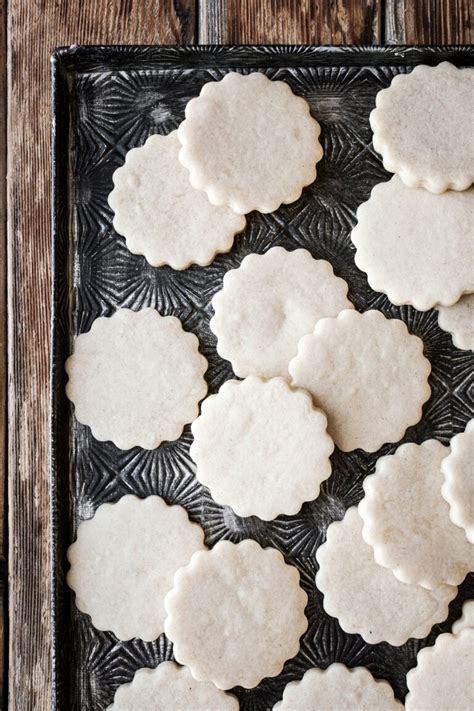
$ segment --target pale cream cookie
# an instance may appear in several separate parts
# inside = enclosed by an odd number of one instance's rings
[[[67,576],[68,585],[74,590],[78,609],[90,615],[94,626],[100,630],[111,630],[121,641],[136,637],[149,641],[155,640],[163,631],[165,618],[164,597],[172,587],[174,572],[189,562],[193,553],[205,549],[203,531],[198,525],[190,522],[185,509],[180,506],[168,506],[161,497],[151,496],[143,499],[128,494],[113,504],[100,505],[93,518],[79,524],[76,541],[68,549],[68,559],[71,566]]]
[[[273,711],[356,711],[401,711],[403,705],[394,698],[393,690],[388,683],[382,680],[375,680],[367,669],[360,667],[350,669],[339,663],[333,663],[325,670],[316,668],[308,670],[300,681],[292,682],[285,687],[282,700],[273,707]]]
[[[428,381],[430,363],[423,355],[423,342],[416,336],[410,335],[405,324],[397,319],[386,319],[381,312],[372,310],[361,314],[353,310],[344,310],[335,318],[324,318],[317,323],[313,333],[302,338],[298,345],[298,355],[290,362],[289,369],[293,385],[307,389],[312,394],[316,405],[326,413],[328,420],[328,432],[341,450],[349,451],[359,448],[372,453],[386,443],[400,440],[409,426],[418,422],[422,414],[422,404],[431,396]]]
[[[449,514],[452,522],[464,530],[469,541],[474,544],[474,418],[467,424],[466,431],[455,436],[450,443],[451,452],[442,462],[441,468],[444,475],[444,480],[441,491],[450,508]]]
[[[211,551],[195,553],[187,567],[180,569],[175,576],[173,590],[166,596],[165,605],[168,615],[165,622],[165,633],[172,642],[176,661],[189,666],[193,677],[200,681],[212,681],[219,689],[228,689],[237,685],[249,688],[256,686],[264,677],[275,676],[280,673],[286,660],[296,655],[299,649],[299,639],[308,626],[304,611],[308,596],[300,587],[298,569],[285,563],[282,554],[271,548],[264,549],[253,540],[247,539],[237,544],[221,540]]]
[[[417,189],[406,187],[397,175],[389,181],[375,186],[368,201],[362,204],[357,211],[357,224],[350,235],[356,248],[355,263],[367,275],[369,284],[375,290],[386,294],[392,303],[397,305],[410,304],[422,312],[437,305],[450,306],[456,303],[462,295],[474,290],[474,243],[471,217],[474,213],[474,188],[463,192],[450,191],[437,196],[421,188]]]
[[[323,412],[314,408],[309,394],[299,390],[293,390],[283,378],[276,378],[265,381],[252,375],[242,381],[230,380],[221,387],[218,394],[209,397],[202,404],[201,414],[191,426],[194,439],[190,453],[197,466],[196,475],[199,481],[209,488],[215,501],[232,507],[239,516],[257,515],[264,520],[270,520],[281,514],[296,514],[305,501],[312,500],[318,496],[321,482],[329,477],[331,470],[330,456],[335,446],[326,431],[327,421]]]
[[[382,155],[385,169],[399,175],[405,184],[411,187],[422,187],[433,193],[441,193],[449,189],[461,191],[469,187],[474,179],[474,71],[470,69],[459,69],[446,61],[435,67],[419,65],[409,74],[400,74],[393,79],[390,87],[379,92],[376,97],[376,107],[370,115],[374,149]]]
[[[364,521],[363,532],[364,540],[373,547],[376,562],[392,570],[396,577],[404,583],[423,586],[431,591],[443,584],[459,585],[469,571],[474,570],[474,548],[466,539],[464,531],[453,524],[449,516],[449,507],[441,494],[441,487],[444,479],[441,469],[443,460],[449,453],[449,449],[436,440],[429,440],[420,445],[411,443],[401,445],[393,455],[384,456],[377,461],[375,473],[364,480],[365,498],[359,503],[359,511]]]
[[[457,587],[444,585],[434,590],[428,590],[418,585],[408,585],[399,581],[390,570],[381,566],[375,561],[373,550],[362,538],[363,522],[355,506],[347,511],[343,520],[332,523],[327,530],[327,540],[317,551],[319,570],[316,576],[316,585],[324,595],[323,605],[327,613],[337,618],[344,631],[353,634],[360,634],[367,643],[374,644],[384,641],[398,647],[411,638],[423,638],[428,635],[434,624],[444,621],[448,615],[449,604],[457,594]]]
[[[157,668],[140,668],[135,674],[131,683],[120,685],[115,694],[113,704],[108,707],[108,711],[239,711],[239,704],[237,698],[216,688],[214,684],[207,682],[199,682],[194,679],[188,668],[178,665],[171,661],[161,662]]]
[[[438,324],[441,329],[450,333],[455,346],[464,350],[474,350],[474,294],[468,294],[463,296],[453,305],[448,307],[442,306],[437,306],[438,316]]]
[[[453,623],[452,630],[452,634],[459,634],[462,630],[470,628],[474,628],[474,600],[468,600],[463,604],[461,617]]]
[[[409,692],[405,700],[405,707],[407,711],[468,711],[474,708],[474,629],[466,629],[458,635],[446,634],[439,635],[434,646],[424,648],[417,654],[417,666],[407,673],[407,684]]]
[[[208,391],[204,376],[208,361],[198,352],[199,342],[195,335],[184,331],[179,320],[172,316],[161,316],[155,309],[147,308],[136,312],[128,309],[121,309],[110,317],[102,317],[95,320],[89,332],[75,337],[73,354],[66,362],[65,367],[69,377],[66,389],[67,396],[75,404],[75,414],[78,421],[90,427],[95,438],[100,441],[112,440],[118,448],[127,449],[136,446],[154,450],[162,441],[178,439],[185,425],[198,415],[200,401]]]
[[[193,264],[208,265],[218,252],[227,252],[232,246],[235,234],[244,229],[246,220],[227,207],[212,205],[204,194],[190,185],[188,172],[180,162],[178,156],[181,145],[176,132],[174,131],[166,136],[152,135],[142,147],[132,149],[126,155],[125,164],[113,173],[114,190],[109,195],[108,201],[115,214],[113,222],[115,230],[125,237],[128,249],[135,254],[143,255],[152,266],[170,265],[174,269],[182,270]]]
[[[308,103],[302,98],[294,95],[288,84],[281,81],[272,81],[259,71],[246,75],[230,72],[222,80],[210,82],[204,85],[199,96],[191,100],[186,106],[185,121],[178,127],[178,136],[182,146],[179,157],[184,166],[190,171],[190,179],[193,187],[204,191],[213,205],[227,205],[240,215],[255,210],[266,213],[276,210],[283,203],[291,203],[300,197],[303,187],[313,182],[316,177],[316,164],[322,157],[323,151],[319,141],[320,127],[317,121],[311,117]]]
[[[303,335],[312,332],[317,321],[323,317],[336,316],[342,309],[352,309],[352,304],[347,298],[347,285],[345,281],[335,276],[329,261],[313,259],[309,252],[303,249],[288,251],[280,247],[274,247],[263,255],[251,254],[245,257],[238,269],[228,271],[224,277],[222,290],[215,295],[212,302],[215,314],[210,322],[211,329],[217,337],[217,350],[220,355],[231,362],[235,374],[241,377],[251,375],[288,377],[288,363],[296,355],[298,342]]]

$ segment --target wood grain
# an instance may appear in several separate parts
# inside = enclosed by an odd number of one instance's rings
[[[386,0],[384,29],[385,43],[390,44],[469,44],[473,42],[474,38],[471,22],[472,2],[467,0]]]

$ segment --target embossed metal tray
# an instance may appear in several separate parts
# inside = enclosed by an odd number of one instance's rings
[[[406,672],[415,665],[417,651],[451,628],[465,598],[474,596],[474,576],[468,576],[451,606],[448,621],[436,626],[425,640],[412,640],[397,649],[386,643],[368,645],[357,635],[348,635],[322,608],[322,596],[315,586],[316,550],[324,540],[327,526],[362,498],[362,479],[373,470],[377,457],[396,448],[388,445],[374,455],[358,450],[347,455],[336,450],[332,458],[333,473],[316,501],[304,505],[299,514],[265,522],[255,518],[240,519],[228,508],[216,505],[194,476],[188,452],[191,439],[189,426],[178,441],[164,444],[154,451],[121,451],[112,444],[95,441],[88,428],[77,423],[65,395],[64,360],[71,351],[73,335],[89,330],[94,319],[122,307],[154,307],[164,314],[176,314],[199,338],[202,352],[210,362],[207,377],[211,394],[233,374],[229,363],[217,356],[215,339],[209,328],[212,295],[221,287],[223,276],[250,252],[263,252],[273,245],[307,248],[316,258],[326,258],[349,285],[349,296],[358,310],[378,308],[388,316],[401,318],[423,341],[432,366],[431,393],[420,423],[407,431],[404,441],[420,442],[433,436],[445,443],[471,419],[474,354],[454,348],[450,335],[438,329],[436,312],[421,313],[409,307],[397,307],[369,288],[365,275],[356,268],[350,234],[358,205],[369,197],[372,186],[389,178],[373,148],[368,118],[377,94],[398,72],[407,72],[417,63],[435,64],[446,59],[460,66],[474,65],[470,47],[360,47],[75,47],[60,49],[53,54],[53,272],[51,436],[54,709],[104,709],[111,703],[117,686],[131,680],[136,669],[172,658],[172,646],[164,635],[151,644],[138,640],[119,642],[112,633],[95,631],[88,616],[79,612],[65,583],[67,546],[74,540],[78,522],[92,516],[99,505],[131,492],[142,497],[155,493],[186,508],[191,518],[203,526],[209,546],[223,538],[237,541],[250,536],[265,546],[275,546],[298,568],[308,597],[309,628],[302,638],[300,653],[286,664],[281,674],[250,690],[236,689],[242,710],[265,711],[281,698],[286,683],[300,678],[310,666],[325,667],[335,661],[367,667],[376,677],[388,680],[400,700],[406,693]],[[309,101],[313,115],[321,123],[324,158],[318,166],[318,177],[298,201],[267,215],[251,213],[246,229],[229,254],[218,256],[210,266],[178,271],[150,267],[143,257],[131,254],[114,230],[107,196],[112,187],[112,175],[130,148],[141,145],[151,133],[168,133],[181,123],[187,101],[208,81],[218,79],[231,69],[245,72],[257,70],[284,81]]]

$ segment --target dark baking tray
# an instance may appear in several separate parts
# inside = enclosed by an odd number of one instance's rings
[[[378,308],[388,316],[403,318],[410,331],[422,337],[432,366],[432,395],[424,409],[422,421],[408,430],[403,440],[419,442],[432,437],[445,443],[473,417],[473,353],[454,348],[450,335],[438,329],[436,312],[421,313],[410,307],[397,307],[369,288],[365,275],[355,267],[350,236],[357,206],[369,196],[372,186],[389,178],[372,146],[368,117],[378,91],[387,86],[396,73],[409,71],[413,65],[448,60],[460,66],[473,66],[473,53],[470,47],[312,47],[290,46],[220,47],[73,47],[56,50],[53,56],[53,286],[51,395],[52,575],[54,709],[104,709],[111,703],[117,686],[131,680],[136,669],[172,658],[172,646],[163,635],[154,643],[118,641],[112,633],[95,631],[88,616],[79,612],[65,584],[67,546],[73,541],[79,520],[91,517],[98,506],[132,492],[142,497],[153,493],[186,507],[192,519],[202,524],[210,546],[223,537],[236,542],[247,536],[276,547],[300,570],[302,583],[309,596],[309,626],[297,657],[287,662],[282,673],[251,690],[235,689],[243,710],[264,711],[280,699],[285,685],[313,666],[325,667],[335,661],[367,667],[376,677],[388,680],[400,700],[406,693],[405,672],[415,665],[417,650],[430,643],[460,615],[462,600],[474,596],[474,576],[468,576],[451,606],[449,620],[436,626],[426,640],[412,640],[398,649],[386,643],[368,645],[357,635],[348,635],[323,611],[321,594],[315,589],[316,549],[324,541],[326,527],[362,498],[362,482],[382,453],[392,452],[396,446],[386,446],[375,454],[334,452],[333,473],[316,501],[304,505],[299,515],[263,522],[256,518],[239,519],[230,509],[213,503],[207,491],[194,479],[189,459],[190,431],[188,426],[180,439],[150,452],[137,448],[123,452],[110,443],[95,442],[88,428],[77,423],[64,393],[64,360],[70,352],[73,336],[89,329],[93,320],[120,307],[154,306],[163,314],[176,314],[200,339],[201,349],[210,363],[207,377],[211,394],[232,374],[231,365],[218,357],[209,324],[212,296],[220,287],[225,271],[238,265],[247,252],[263,252],[276,243],[290,249],[305,247],[316,257],[327,259],[349,285],[349,295],[357,309]],[[113,171],[123,162],[127,149],[143,144],[150,133],[168,133],[182,121],[186,104],[207,81],[219,78],[230,69],[247,72],[255,69],[288,82],[295,92],[305,97],[321,126],[325,152],[315,184],[305,189],[300,200],[269,215],[250,214],[247,228],[229,254],[218,256],[209,267],[192,267],[183,272],[149,266],[143,257],[131,254],[114,230],[107,200]]]

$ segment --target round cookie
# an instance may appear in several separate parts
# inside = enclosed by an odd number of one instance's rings
[[[264,74],[256,71],[245,76],[231,71],[221,81],[205,83],[199,95],[186,105],[185,120],[178,128],[178,136],[182,146],[179,157],[184,166],[190,171],[191,186],[206,191],[209,201],[215,205],[227,205],[241,215],[255,210],[265,213],[274,211],[283,203],[291,203],[300,197],[303,187],[313,182],[316,177],[316,163],[321,159],[323,151],[319,141],[320,125],[311,117],[308,102],[294,95],[286,82],[269,80]]]
[[[474,350],[474,294],[468,294],[463,296],[453,305],[448,307],[442,306],[437,306],[438,316],[438,325],[445,331],[449,332],[452,336],[453,343],[458,348],[465,350]]]
[[[199,481],[209,488],[215,501],[232,507],[236,514],[242,517],[255,515],[264,520],[270,520],[281,514],[291,515],[299,511],[303,502],[314,499],[318,496],[321,482],[328,478],[331,472],[330,456],[335,446],[326,431],[327,421],[323,412],[314,408],[309,394],[292,389],[284,379],[276,378],[266,381],[252,375],[242,381],[232,380],[225,382],[217,395],[210,396],[202,404],[201,414],[191,426],[194,439],[190,453],[197,466],[196,475]]]
[[[296,355],[298,342],[302,336],[313,331],[316,322],[323,317],[336,316],[342,309],[352,309],[352,304],[347,298],[347,285],[345,281],[335,276],[331,266],[326,260],[314,260],[309,252],[303,249],[288,251],[280,247],[273,247],[263,255],[255,254],[246,256],[238,269],[228,271],[224,277],[222,290],[215,295],[212,302],[215,314],[209,323],[218,340],[217,349],[220,356],[230,361],[236,376],[259,375],[267,378],[277,376],[288,377],[288,363]]]
[[[210,683],[196,681],[186,667],[180,666],[171,661],[161,662],[157,668],[141,668],[135,674],[131,683],[120,685],[115,694],[113,704],[108,707],[108,711],[189,711],[239,711],[239,704],[237,698],[218,689]]]
[[[115,214],[113,222],[115,230],[126,238],[127,247],[132,253],[143,255],[152,266],[170,265],[174,269],[182,270],[193,264],[208,265],[218,252],[226,252],[232,247],[234,235],[244,229],[246,219],[225,206],[213,206],[202,192],[190,186],[188,170],[179,162],[178,155],[181,147],[176,130],[166,136],[154,135],[147,140],[144,146],[130,150],[126,155],[125,164],[113,173],[114,190],[109,195],[108,201]]]
[[[372,310],[361,314],[352,310],[344,310],[335,318],[324,318],[317,323],[313,333],[302,338],[298,345],[298,355],[290,362],[289,369],[293,385],[307,389],[313,396],[316,405],[326,413],[328,420],[328,432],[341,450],[348,451],[360,448],[373,453],[385,443],[398,441],[409,426],[418,422],[421,417],[423,403],[431,396],[428,381],[430,363],[423,355],[423,342],[416,336],[410,335],[405,324],[397,319],[386,319],[381,312]]]
[[[442,462],[441,468],[444,475],[444,480],[441,491],[443,496],[450,508],[449,514],[452,522],[463,529],[469,542],[474,544],[474,418],[468,424],[465,431],[455,436],[450,443],[451,452]]]
[[[376,681],[367,669],[360,667],[350,669],[339,663],[334,663],[324,670],[316,668],[308,670],[300,681],[289,683],[285,688],[282,700],[273,707],[273,711],[340,711],[373,711],[377,709],[381,711],[397,711],[403,708],[402,704],[394,698],[393,690],[387,682],[381,680]]]
[[[397,305],[410,304],[422,312],[439,304],[446,306],[455,304],[463,294],[474,290],[474,244],[472,232],[472,215],[474,211],[474,188],[460,193],[450,191],[441,195],[434,195],[423,189],[408,188],[397,175],[389,181],[375,186],[368,201],[362,204],[357,211],[357,224],[350,235],[356,248],[355,261],[359,269],[366,272],[370,286],[375,290],[386,294],[392,303]]]
[[[77,609],[90,615],[94,626],[100,630],[111,630],[121,641],[137,637],[147,641],[155,640],[163,631],[165,615],[164,598],[171,588],[175,571],[189,562],[193,553],[205,549],[203,531],[198,525],[190,522],[185,509],[180,506],[168,506],[161,497],[153,496],[141,499],[133,495],[125,495],[117,503],[100,505],[92,519],[79,523],[76,541],[68,549],[68,559],[71,566],[67,576],[67,583],[75,591]]]
[[[178,439],[185,425],[199,414],[198,404],[208,391],[204,376],[208,362],[198,351],[199,342],[195,335],[184,331],[179,320],[172,316],[162,316],[150,307],[137,312],[122,308],[110,317],[102,317],[95,320],[89,332],[75,338],[73,355],[68,358],[65,365],[69,378],[66,388],[67,397],[75,404],[75,414],[78,421],[90,427],[95,438],[100,441],[112,440],[118,448],[127,449],[136,446],[154,450],[162,441]]]
[[[307,596],[300,586],[298,570],[284,562],[281,553],[271,548],[262,549],[254,540],[247,539],[237,544],[221,540],[211,551],[195,553],[187,567],[180,569],[175,576],[173,590],[166,596],[165,605],[168,615],[165,622],[165,633],[172,642],[176,661],[189,666],[194,678],[201,681],[212,681],[219,689],[228,689],[237,685],[252,689],[262,678],[279,674],[286,660],[296,655],[299,649],[299,639],[308,626],[304,612]]]
[[[392,81],[390,87],[379,92],[376,97],[376,108],[370,113],[370,124],[373,131],[373,146],[382,156],[385,169],[398,174],[408,187],[422,187],[433,193],[441,193],[449,189],[463,191],[471,185],[474,175],[474,133],[472,129],[472,117],[474,113],[474,71],[470,69],[459,69],[446,61],[435,67],[419,65],[409,75],[398,75]]]
[[[441,493],[443,478],[441,470],[442,462],[449,452],[439,441],[429,440],[420,445],[411,443],[400,446],[393,455],[384,456],[377,461],[375,473],[364,480],[365,498],[359,503],[359,511],[364,521],[363,532],[364,540],[373,547],[376,562],[392,570],[397,578],[403,582],[433,590],[442,584],[459,585],[470,570],[474,570],[474,550],[465,537],[464,531],[453,524],[449,517],[449,508]]]
[[[474,600],[468,600],[463,604],[461,617],[453,623],[452,630],[452,634],[458,634],[465,629],[474,628]]]
[[[446,634],[439,635],[434,646],[422,649],[417,656],[417,666],[409,671],[407,675],[407,684],[409,692],[405,700],[405,710],[410,711],[467,711],[474,708],[474,686],[473,679],[474,657],[474,629],[466,629],[458,635]]]
[[[348,633],[361,635],[368,644],[376,644],[385,640],[396,647],[406,643],[409,638],[423,638],[428,635],[433,625],[447,619],[449,604],[457,594],[457,587],[444,585],[432,591],[417,585],[408,585],[399,581],[390,570],[377,564],[371,547],[362,539],[362,520],[355,506],[347,511],[343,520],[332,523],[327,530],[327,540],[317,551],[319,570],[316,576],[316,585],[324,595],[323,605],[327,613],[337,618],[343,630]]]

